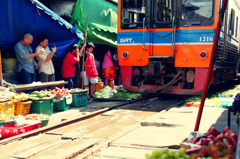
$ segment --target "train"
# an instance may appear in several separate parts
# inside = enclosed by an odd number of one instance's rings
[[[206,79],[212,53],[213,43],[216,32],[217,25],[223,2],[222,0],[118,0],[118,25],[117,44],[119,63],[121,67],[122,83],[124,89],[136,92],[144,92],[186,95],[202,95],[204,84]],[[240,15],[240,3],[236,0],[228,0],[228,2],[221,25],[220,33],[216,51],[214,54],[214,63],[213,74],[210,85],[213,85],[237,79],[240,77],[239,42],[239,28],[238,15]]]

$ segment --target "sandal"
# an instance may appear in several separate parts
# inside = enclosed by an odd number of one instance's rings
[[[92,98],[88,98],[87,101],[89,101],[89,102],[93,100]]]

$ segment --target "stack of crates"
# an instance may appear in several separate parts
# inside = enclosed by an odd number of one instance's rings
[[[76,93],[72,94],[72,102],[71,106],[76,107],[86,106],[87,104],[87,94],[89,93],[85,92],[81,92],[83,93]]]
[[[33,101],[32,105],[30,109],[30,113],[44,114],[51,115],[53,114],[53,100],[51,99],[49,100],[33,100]]]

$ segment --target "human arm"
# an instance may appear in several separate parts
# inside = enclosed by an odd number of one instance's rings
[[[54,48],[53,46],[51,53],[46,57],[45,62],[46,62],[50,61],[53,57],[55,53],[57,50],[56,45]]]
[[[34,64],[36,69],[38,69],[38,65],[34,59]]]
[[[27,59],[33,58],[44,53],[46,51],[44,49],[40,49],[38,52],[30,54],[28,54]]]
[[[80,55],[78,56],[82,57],[83,55],[83,50],[85,49],[86,45],[86,43],[84,43],[81,48],[79,52]]]

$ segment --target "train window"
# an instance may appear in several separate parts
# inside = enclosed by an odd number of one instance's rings
[[[123,0],[122,3],[122,13],[121,18],[122,16],[121,23],[121,28],[125,29],[130,28],[142,28],[143,26],[143,20],[145,16],[145,1],[147,0]]]
[[[157,20],[160,21],[170,21],[172,18],[172,13],[171,0],[158,0],[157,3],[158,7],[157,8]]]
[[[238,24],[238,16],[236,19],[236,26],[235,37],[237,37],[238,31],[238,27],[239,29]]]
[[[199,20],[210,19],[212,17],[213,13],[213,0],[182,0],[181,7],[182,5],[182,13],[181,18],[184,20]]]
[[[235,16],[235,12],[232,8],[231,11],[231,13],[229,21],[230,26],[229,29],[231,35],[234,35],[234,30]]]

